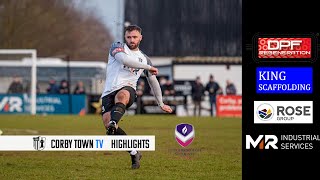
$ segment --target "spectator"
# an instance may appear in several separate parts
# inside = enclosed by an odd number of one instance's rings
[[[13,80],[9,87],[7,92],[8,94],[19,93],[23,93],[23,87],[22,83],[21,78],[17,77],[16,75],[13,79]]]
[[[236,95],[236,88],[234,84],[229,80],[227,80],[226,83],[227,83],[226,88],[226,94],[229,95]]]
[[[59,90],[60,94],[69,94],[69,89],[68,82],[66,80],[62,80],[60,84]]]
[[[25,87],[25,91],[26,93],[30,93],[31,95],[31,83],[32,82],[28,81]],[[40,90],[39,84],[37,82],[36,87],[36,92],[37,94],[41,93]]]
[[[216,96],[217,94],[221,94],[222,92],[222,91],[218,83],[216,81],[215,83],[214,77],[215,76],[211,75],[210,74],[209,81],[206,86],[205,91],[207,91],[209,94],[210,108],[210,112],[211,116],[213,116],[216,114],[214,113],[216,110]]]
[[[55,79],[50,79],[49,84],[49,86],[46,91],[47,91],[48,94],[59,94],[59,88],[57,84],[56,83]]]
[[[86,94],[86,93],[84,85],[82,81],[79,81],[76,86],[74,90],[74,94]]]
[[[171,80],[167,79],[164,85],[163,86],[163,92],[164,90],[163,94],[167,96],[173,95],[175,94],[174,85],[173,85]]]
[[[201,106],[201,102],[203,99],[204,94],[204,90],[205,90],[203,85],[200,80],[200,79],[199,75],[197,78],[196,76],[196,80],[192,87],[192,99],[194,103],[194,116],[198,115],[196,114],[197,110],[198,110],[198,114],[200,117],[201,115],[201,111],[202,107]]]

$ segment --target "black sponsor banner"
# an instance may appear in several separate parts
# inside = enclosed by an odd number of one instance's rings
[[[142,105],[142,110],[141,114],[167,114],[161,110],[161,109],[157,104],[156,100],[154,96],[147,96],[147,95],[141,97]],[[171,114],[176,114],[176,107],[179,105],[184,105],[185,101],[185,96],[163,96],[163,102],[171,107],[173,111]]]
[[[319,52],[319,38],[320,28],[311,20],[317,17],[318,8],[313,1],[304,1],[300,3],[280,3],[276,0],[266,1],[261,6],[261,1],[255,1],[243,1],[243,43],[242,96],[243,100],[242,119],[242,166],[243,173],[242,179],[317,179],[318,175],[318,169],[317,165],[320,161],[320,120],[319,115],[320,89],[319,91],[320,64],[318,56]],[[312,82],[313,88],[311,93],[298,93],[292,92],[278,93],[275,91],[271,92],[257,93],[256,89],[257,75],[256,77],[257,68],[312,68]],[[270,81],[278,78],[280,83],[284,83],[272,69],[272,76],[264,80],[264,83],[275,83]],[[293,83],[297,83],[300,77],[304,77],[304,72],[299,71]],[[290,74],[285,78],[291,78]],[[276,25],[272,24],[277,21]],[[290,86],[287,82],[285,85]],[[286,91],[291,89],[287,88]]]
[[[185,95],[183,96],[191,95],[192,87],[193,82],[194,84],[194,80],[175,80],[174,83],[174,87],[176,95]]]

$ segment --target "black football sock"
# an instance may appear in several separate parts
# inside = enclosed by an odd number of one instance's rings
[[[126,106],[122,103],[119,102],[117,103],[112,107],[111,112],[111,121],[115,121],[118,125],[118,123],[122,117],[124,115]]]

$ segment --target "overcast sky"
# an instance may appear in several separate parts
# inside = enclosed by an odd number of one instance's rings
[[[101,17],[101,18],[110,31],[112,35],[115,39],[113,40],[122,40],[122,34],[120,29],[120,25],[124,23],[123,21],[124,17],[124,0],[92,0],[88,1],[86,0],[82,0],[80,1],[75,1],[77,2],[81,2],[80,5],[81,7],[85,8],[87,7],[96,9],[97,16]]]

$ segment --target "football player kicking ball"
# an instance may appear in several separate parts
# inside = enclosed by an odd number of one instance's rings
[[[172,113],[170,106],[164,104],[162,100],[162,94],[160,86],[156,76],[158,73],[158,69],[152,66],[150,59],[143,52],[139,50],[139,45],[142,39],[141,31],[142,31],[140,27],[135,25],[129,25],[125,31],[125,39],[126,43],[116,42],[112,44],[109,53],[106,76],[105,88],[101,96],[102,100],[102,117],[104,125],[107,131],[107,135],[126,135],[126,133],[117,125],[124,114],[126,109],[132,105],[136,97],[136,90],[137,82],[142,73],[144,72],[147,78],[147,80],[154,93],[155,98],[158,104],[163,111],[168,113]],[[136,169],[140,167],[140,160],[142,156],[141,153],[136,150],[130,151],[132,163],[132,169]]]

